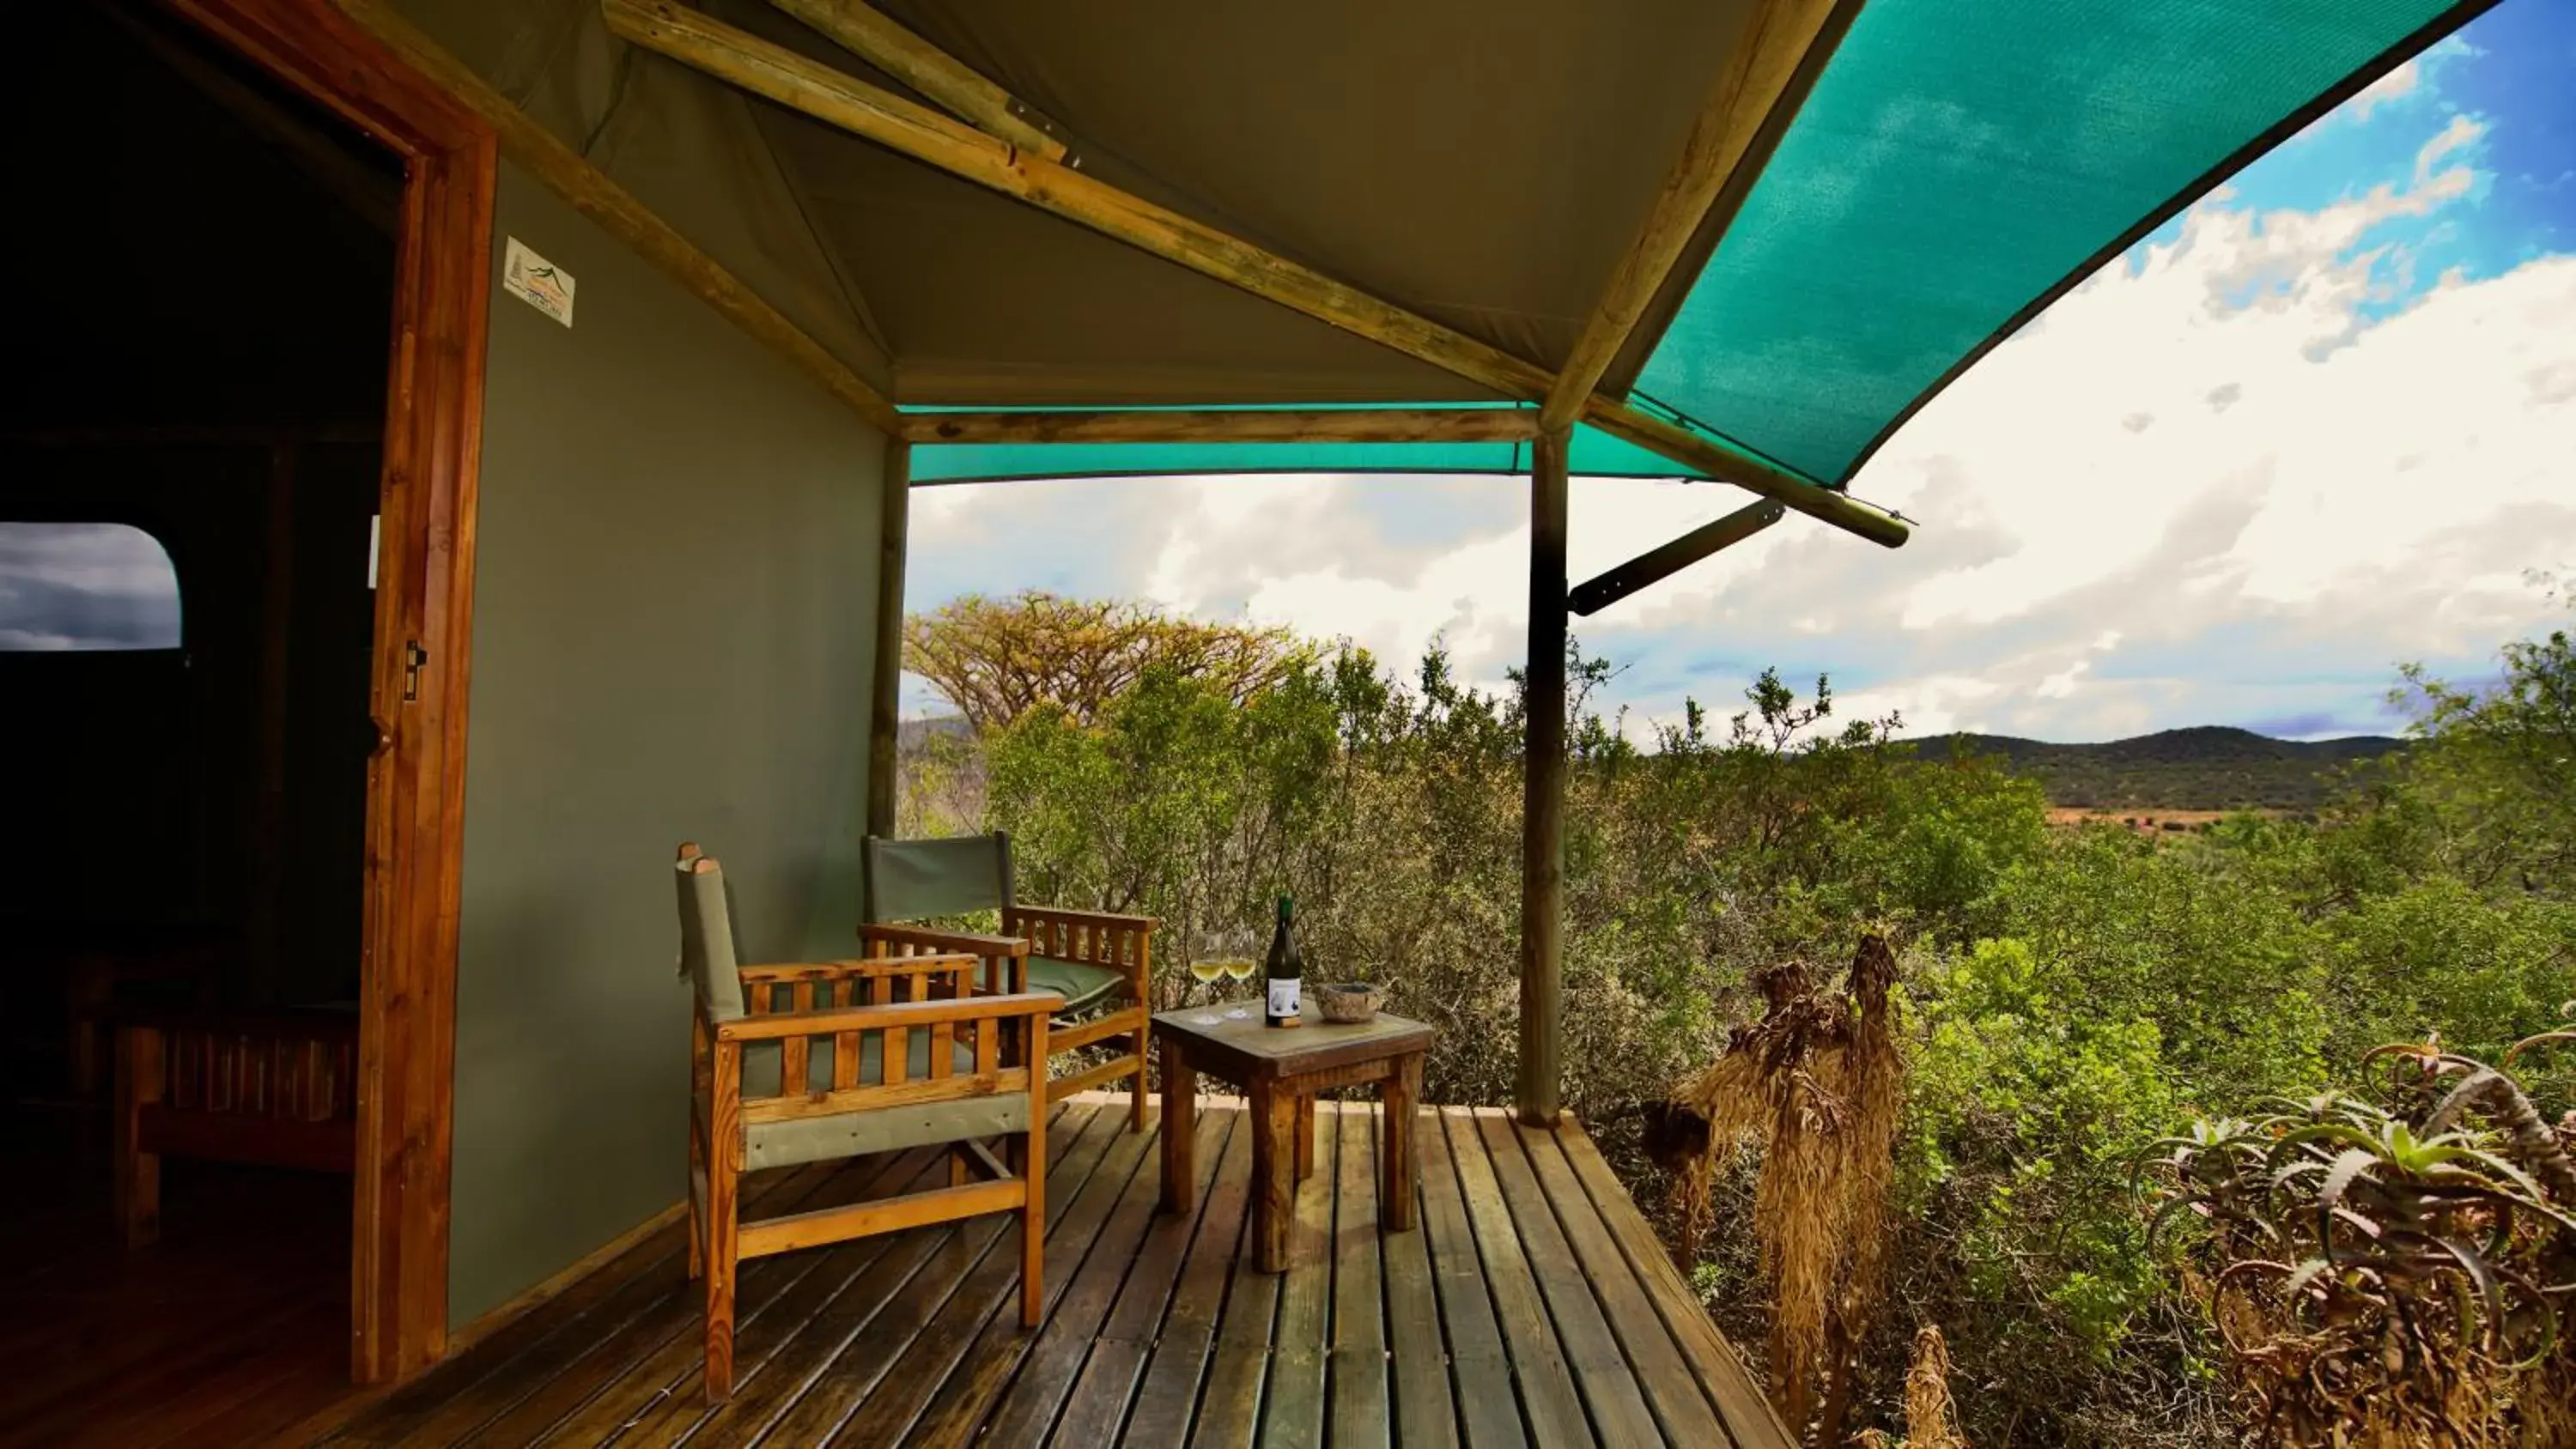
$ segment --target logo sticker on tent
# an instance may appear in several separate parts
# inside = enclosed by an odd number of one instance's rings
[[[503,281],[506,290],[568,328],[572,325],[575,279],[512,237],[506,243]]]

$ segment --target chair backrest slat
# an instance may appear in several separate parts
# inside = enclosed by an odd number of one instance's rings
[[[869,836],[863,849],[864,885],[868,920],[882,924],[1000,909],[1013,904],[1008,839],[1002,831],[983,835],[908,840]]]
[[[746,1013],[728,899],[721,870],[714,858],[699,855],[682,858],[676,869],[681,929],[681,962],[709,1019],[719,1022],[741,1019]]]

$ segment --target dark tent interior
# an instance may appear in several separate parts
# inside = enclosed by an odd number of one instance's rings
[[[101,3],[35,7],[1,66],[0,182],[14,200],[0,276],[14,366],[0,405],[0,811],[11,827],[10,867],[0,875],[0,1147],[11,1183],[0,1222],[22,1250],[0,1263],[0,1421],[29,1442],[222,1442],[226,1412],[257,1399],[336,1392],[347,1382],[350,1194],[346,1163],[366,846],[374,527],[402,172],[398,159],[156,10]],[[147,1173],[129,1150],[158,1141]]]

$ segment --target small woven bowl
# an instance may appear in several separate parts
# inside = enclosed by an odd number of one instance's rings
[[[1337,1023],[1361,1023],[1372,1020],[1384,998],[1383,990],[1373,985],[1358,983],[1319,984],[1315,989],[1316,1000],[1324,1020]]]

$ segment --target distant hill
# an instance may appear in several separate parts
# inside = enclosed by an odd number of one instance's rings
[[[2323,804],[2331,775],[2342,766],[2405,749],[2405,741],[2383,736],[2359,736],[2312,742],[2278,740],[2233,727],[2204,726],[2172,730],[2106,743],[2063,744],[1975,733],[1912,740],[1922,758],[1943,758],[1950,750],[1997,757],[2007,771],[2039,781],[2053,805],[2072,808],[2203,810],[2265,809],[2308,810]]]

